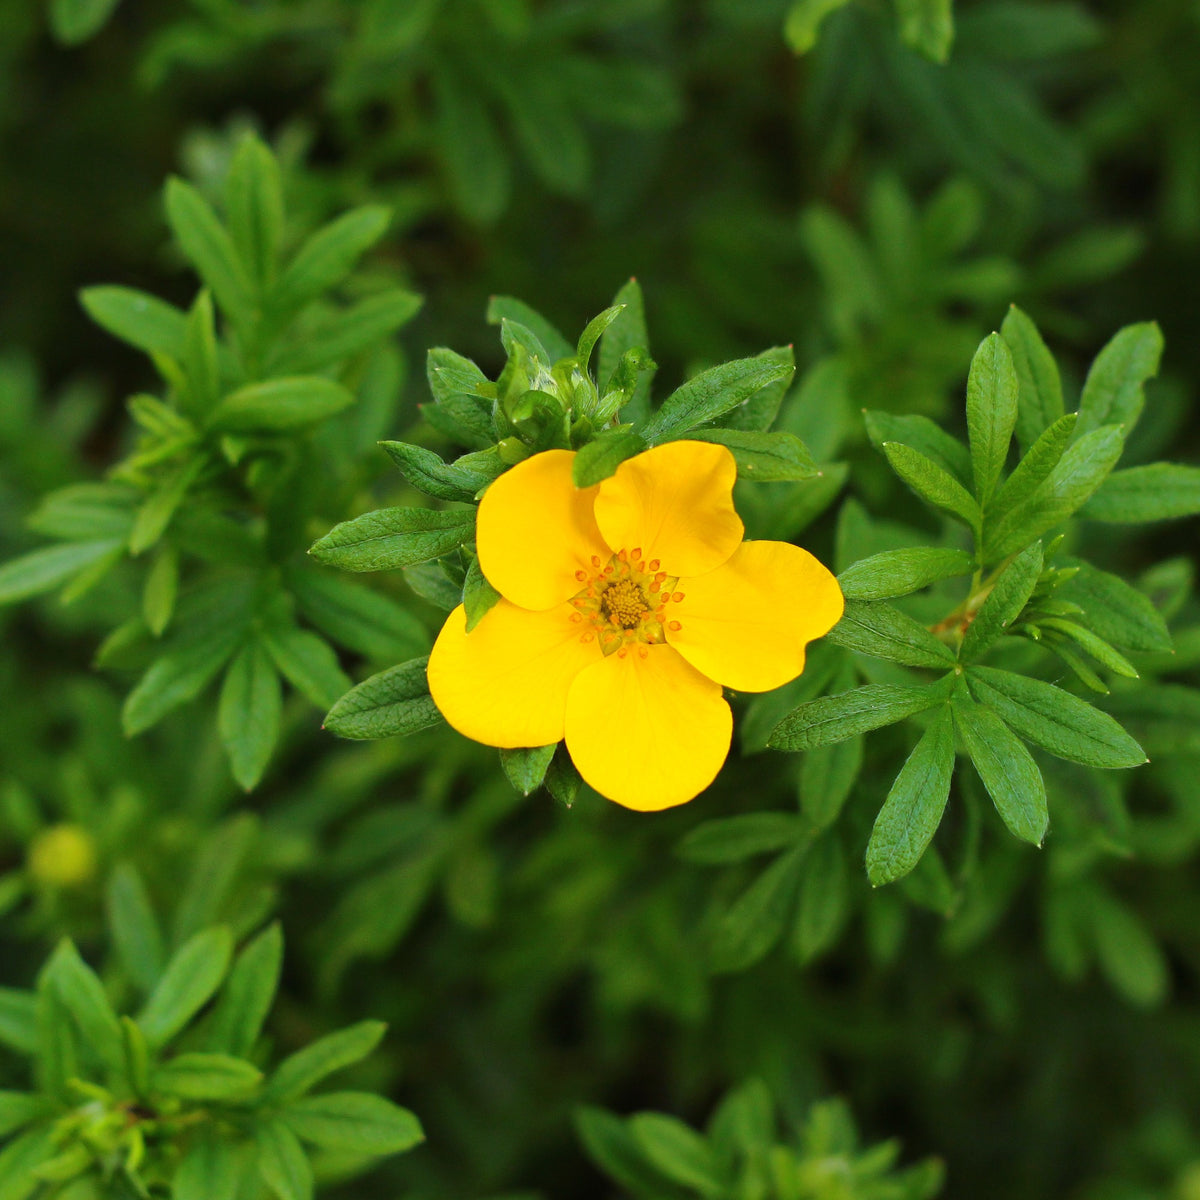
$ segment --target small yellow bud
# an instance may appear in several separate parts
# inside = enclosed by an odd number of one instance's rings
[[[90,834],[78,825],[60,824],[45,829],[34,840],[28,852],[28,869],[35,883],[52,888],[70,888],[84,886],[95,877],[97,866],[95,843]]]

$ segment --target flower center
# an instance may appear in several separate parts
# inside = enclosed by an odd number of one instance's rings
[[[583,626],[579,639],[584,642],[597,641],[605,656],[615,652],[624,657],[635,644],[643,658],[647,652],[644,647],[665,642],[665,627],[674,630],[681,628],[679,621],[667,621],[667,604],[685,598],[674,589],[677,580],[661,572],[659,560],[643,561],[640,547],[631,551],[621,550],[605,564],[597,555],[591,559],[591,571],[579,569],[575,576],[585,587],[570,601],[576,610],[571,621]]]

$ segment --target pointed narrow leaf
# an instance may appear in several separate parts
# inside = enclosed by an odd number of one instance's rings
[[[606,309],[591,320],[584,329],[577,344],[576,355],[582,367],[586,371],[590,362],[592,352],[597,342],[605,331],[621,314],[624,305],[615,305]]]
[[[808,847],[805,843],[782,855],[762,872],[725,913],[716,928],[712,951],[712,969],[719,972],[733,972],[745,970],[763,958],[778,941],[783,932],[803,871],[803,857]]]
[[[284,208],[279,167],[274,155],[256,135],[244,135],[233,156],[226,185],[226,204],[232,238],[239,257],[247,274],[261,290],[273,281],[284,220]]]
[[[1017,432],[1020,443],[1027,451],[1042,436],[1043,432],[1063,416],[1063,399],[1058,367],[1034,323],[1019,307],[1012,305],[1001,327],[1001,333],[1011,352],[1019,383],[1019,398]]]
[[[645,439],[635,431],[627,429],[607,430],[581,448],[576,454],[572,464],[573,481],[576,487],[583,488],[595,485],[610,477],[623,462],[648,448]]]
[[[406,1152],[424,1140],[424,1133],[415,1115],[381,1096],[357,1092],[339,1092],[307,1097],[288,1106],[281,1115],[284,1122],[302,1139],[323,1148],[373,1156],[389,1155]]]
[[[273,1004],[281,973],[283,954],[283,937],[277,921],[261,933],[240,952],[222,990],[209,1026],[207,1045],[209,1049],[244,1057],[249,1056],[259,1038],[262,1027]]]
[[[47,967],[48,975],[63,1005],[74,1020],[83,1036],[84,1044],[112,1070],[118,1070],[123,1060],[123,1048],[120,1024],[99,976],[83,961],[71,940],[64,940],[57,948]]]
[[[1071,413],[1062,416],[1044,429],[989,504],[986,515],[987,527],[995,526],[1007,513],[1031,496],[1056,467],[1071,441],[1077,420],[1077,414]]]
[[[149,992],[159,980],[164,962],[164,946],[162,932],[144,883],[136,869],[128,861],[117,864],[110,878],[106,894],[106,913],[111,935],[125,970],[136,986],[143,992]]]
[[[333,572],[298,570],[289,578],[290,586],[304,616],[322,633],[336,643],[374,660],[403,661],[428,651],[431,637],[422,622],[395,599]]]
[[[1020,615],[1031,596],[1043,570],[1043,550],[1040,542],[1036,542],[1019,555],[1001,572],[987,597],[967,629],[959,656],[965,661],[979,657],[1003,634]]]
[[[297,376],[273,379],[244,386],[226,396],[212,413],[210,424],[217,430],[245,433],[289,431],[322,421],[350,406],[355,401],[352,393],[335,381],[319,376]]]
[[[1011,353],[999,333],[992,333],[981,343],[972,361],[968,380],[966,410],[976,498],[985,508],[1002,472],[1009,450],[1018,412],[1018,379]]]
[[[696,440],[710,442],[726,446],[733,454],[736,461],[740,478],[762,482],[796,481],[818,478],[822,473],[804,442],[791,433],[719,428],[694,430],[689,436]]]
[[[172,1200],[236,1200],[239,1184],[240,1167],[233,1143],[210,1134],[199,1138],[185,1154],[172,1182]]]
[[[904,596],[944,579],[969,574],[974,568],[974,560],[967,551],[929,547],[918,547],[881,552],[855,562],[838,576],[838,582],[847,600],[874,601]]]
[[[349,688],[350,680],[341,669],[334,649],[321,637],[290,623],[279,622],[264,625],[260,632],[261,643],[280,672],[318,708],[325,709]]]
[[[324,728],[337,736],[353,739],[371,739],[416,732],[440,723],[443,719],[429,694],[426,672],[428,655],[390,668],[372,676],[349,691],[334,704],[325,719]]]
[[[456,548],[471,536],[475,521],[475,509],[439,510],[397,507],[378,510],[339,524],[314,544],[310,551],[318,561],[347,570],[362,571],[391,570],[441,557]]]
[[[789,378],[794,374],[794,363],[775,357],[770,350],[759,357],[737,360],[714,367],[691,378],[664,401],[661,407],[650,416],[639,432],[653,445],[681,437],[690,430],[710,423],[751,398],[756,392],[778,380]]]
[[[253,1091],[262,1080],[262,1072],[251,1063],[237,1057],[221,1053],[188,1053],[175,1056],[158,1068],[153,1077],[154,1089],[170,1095],[191,1100],[223,1100],[245,1096]]]
[[[895,442],[885,442],[882,449],[899,477],[914,493],[935,507],[959,517],[973,529],[979,529],[981,516],[977,502],[958,481],[929,458],[911,447]]]
[[[280,1119],[275,1118],[256,1125],[254,1136],[259,1174],[278,1200],[312,1200],[314,1189],[313,1171],[308,1158],[296,1136]]]
[[[225,977],[232,953],[232,935],[228,929],[222,926],[203,931],[186,942],[171,959],[138,1019],[138,1024],[152,1046],[162,1046],[173,1038],[214,994]]]
[[[1001,719],[1023,738],[1059,757],[1085,765],[1109,769],[1131,768],[1148,761],[1143,749],[1112,717],[1073,695],[1043,681],[992,668],[973,667],[967,672],[971,690],[978,700],[994,710]]]
[[[228,756],[234,779],[248,792],[257,785],[269,761],[279,734],[282,709],[282,695],[278,676],[269,654],[259,642],[251,641],[241,649],[228,668],[222,685],[218,713],[220,735]]]
[[[1029,752],[992,709],[960,696],[953,701],[955,725],[987,791],[1004,823],[1015,836],[1036,846],[1042,845],[1049,821],[1045,787],[1041,773]]]
[[[968,448],[928,418],[916,415],[900,415],[878,410],[867,410],[863,415],[871,442],[881,450],[886,442],[897,442],[916,450],[931,460],[962,485],[969,485],[972,478],[972,467]]]
[[[514,749],[500,749],[501,766],[514,789],[522,795],[527,796],[541,786],[559,743],[553,743],[546,746]]]
[[[176,360],[182,360],[187,324],[186,313],[151,294],[123,286],[101,285],[83,289],[79,294],[82,305],[92,320],[114,336],[148,353],[165,355]]]
[[[478,492],[507,469],[497,455],[481,461],[477,470],[471,470],[459,463],[447,464],[433,451],[404,442],[384,441],[381,445],[410,484],[421,491],[442,500],[470,502]]]
[[[303,1095],[327,1076],[359,1062],[373,1052],[385,1034],[387,1025],[379,1021],[364,1021],[321,1038],[291,1055],[280,1064],[271,1077],[264,1092],[264,1098],[273,1103],[284,1103]]]
[[[1164,618],[1147,595],[1136,589],[1119,577],[1077,560],[1069,560],[1065,565],[1075,568],[1077,574],[1056,592],[1064,600],[1079,604],[1084,610],[1088,624],[1099,636],[1116,645],[1135,651],[1170,652],[1172,639]]]
[[[1163,336],[1157,324],[1150,322],[1125,327],[1117,333],[1101,351],[1093,363],[1082,391],[1076,436],[1080,437],[1090,431],[1104,425],[1121,424],[1128,431],[1136,423],[1144,404],[1144,383],[1157,374],[1163,348]]]
[[[768,744],[776,750],[802,751],[843,741],[862,733],[894,723],[939,704],[949,696],[949,684],[943,680],[925,687],[909,687],[881,684],[868,685],[839,694],[819,698],[801,705],[775,727]]]
[[[532,307],[513,297],[498,295],[490,297],[485,317],[489,324],[501,325],[507,320],[522,326],[531,332],[546,354],[539,356],[550,365],[562,359],[573,357],[576,351],[558,329]]]
[[[1142,523],[1200,515],[1200,467],[1160,462],[1113,472],[1083,508],[1082,515],[1088,519],[1112,523]]]
[[[463,604],[466,616],[466,632],[471,632],[500,599],[500,594],[484,576],[477,558],[472,558],[463,585]]]
[[[827,635],[829,642],[875,657],[911,666],[948,669],[956,661],[953,651],[924,626],[888,604],[847,600],[842,618]]]
[[[955,758],[953,723],[950,710],[947,706],[941,709],[916,745],[894,782],[874,824],[866,852],[867,873],[872,886],[881,886],[904,876],[916,866],[938,828],[948,799]]]
[[[645,1112],[633,1115],[629,1121],[630,1131],[648,1160],[660,1172],[675,1183],[709,1197],[723,1197],[728,1193],[720,1177],[713,1152],[704,1138],[679,1119],[663,1113]]]
[[[758,812],[706,821],[691,831],[677,846],[676,854],[685,861],[709,865],[738,862],[757,855],[784,850],[800,840],[805,828],[800,819],[795,814],[779,812]]]
[[[18,602],[54,589],[112,554],[124,544],[124,538],[93,541],[73,542],[39,549],[0,565],[0,605]]]
[[[600,338],[596,377],[603,395],[612,389],[614,377],[626,353],[639,348],[648,354],[649,344],[642,291],[636,279],[631,279],[618,291],[613,304],[623,306],[622,312],[604,332]],[[622,410],[622,420],[635,423],[644,420],[650,412],[650,394],[655,368],[651,365],[648,369],[638,372],[633,394]]]

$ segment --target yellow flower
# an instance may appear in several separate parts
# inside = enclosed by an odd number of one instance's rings
[[[476,542],[482,572],[502,597],[469,634],[463,606],[450,613],[431,653],[427,672],[432,697],[450,725],[475,741],[504,748],[543,746],[563,739],[582,777],[600,793],[629,808],[651,812],[687,802],[713,781],[731,746],[732,716],[721,687],[750,692],[773,690],[803,672],[806,643],[828,632],[841,617],[844,601],[834,576],[807,551],[783,542],[743,540],[744,527],[731,502],[737,464],[726,447],[702,442],[676,440],[630,458],[597,487],[575,488],[572,478],[573,451],[551,450],[528,458],[495,481],[480,500]]]

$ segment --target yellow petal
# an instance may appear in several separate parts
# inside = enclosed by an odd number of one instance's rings
[[[687,802],[712,782],[726,758],[731,739],[732,715],[719,686],[699,673],[669,646],[640,646],[602,659],[578,674],[567,697],[566,744],[579,773],[598,792],[624,806],[641,811],[655,811]]]
[[[563,738],[566,703],[569,688],[580,671],[602,657],[595,642],[581,643],[579,625],[569,620],[574,611],[567,603],[544,612],[527,611],[501,599],[468,634],[464,609],[460,605],[448,617],[431,652],[427,670],[431,696],[448,723],[465,736],[488,745],[509,748],[547,745]]]
[[[683,599],[667,606],[666,636],[669,643],[704,675],[736,690],[754,692],[772,690],[799,675],[804,668],[806,643],[827,633],[843,614],[843,597],[834,575],[807,551],[789,544],[771,541],[745,541],[725,564],[702,576],[680,579],[677,588]]]
[[[596,524],[592,509],[599,488],[576,489],[572,479],[573,451],[551,450],[532,456],[496,479],[486,491],[479,505],[476,536],[480,566],[486,578],[502,595],[523,609],[546,610],[575,594],[583,586],[576,576],[578,569],[593,575],[592,555],[606,562],[612,556]]]
[[[713,569],[729,558],[743,537],[744,527],[733,506],[732,490],[736,477],[736,462],[724,446],[694,441],[675,441],[659,446],[623,462],[612,477],[600,483],[594,515],[607,543],[615,550],[641,548],[645,561],[658,560],[667,575],[698,575]]]

